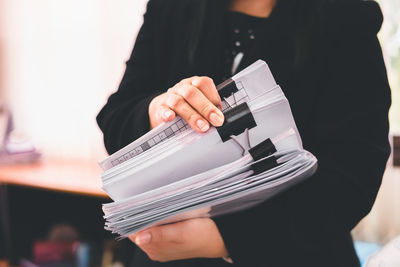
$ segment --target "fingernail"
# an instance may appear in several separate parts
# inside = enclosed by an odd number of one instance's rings
[[[219,116],[217,113],[213,112],[209,115],[210,120],[214,126],[220,126],[222,125],[224,121],[223,117]]]
[[[209,129],[209,125],[205,122],[203,120],[199,119],[196,123],[199,129],[203,132],[205,132]]]
[[[150,243],[151,239],[151,234],[149,233],[144,233],[137,236],[136,241],[137,245],[145,245]]]
[[[233,264],[233,260],[229,257],[223,257],[223,261],[224,260],[229,263],[232,264]]]
[[[199,86],[200,79],[198,78],[194,78],[191,82],[192,85],[197,87],[198,86]]]
[[[170,118],[173,114],[174,113],[170,110],[166,111],[164,113],[164,118],[166,119]]]

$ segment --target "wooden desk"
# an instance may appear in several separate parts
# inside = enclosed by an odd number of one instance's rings
[[[63,160],[48,160],[44,159],[42,162],[38,163],[22,165],[14,165],[0,166],[0,184],[5,184],[18,185],[37,188],[73,193],[102,197],[108,197],[101,188],[101,169],[95,161]]]

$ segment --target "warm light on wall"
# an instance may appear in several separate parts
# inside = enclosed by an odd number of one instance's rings
[[[124,62],[130,54],[134,39],[142,21],[142,15],[145,9],[145,0],[120,0],[116,1],[100,0],[79,1],[75,0],[62,0],[58,1],[46,0],[35,1],[25,0],[3,0],[1,12],[2,22],[3,61],[5,97],[14,113],[17,128],[29,136],[34,143],[43,151],[45,155],[58,157],[101,158],[104,154],[101,135],[95,122],[95,116],[110,93],[116,89],[124,69]]]
[[[400,11],[400,1],[396,0],[377,0],[381,6],[384,16],[384,22],[381,30],[379,34],[382,44],[390,83],[392,91],[392,106],[390,112],[390,121],[391,133],[400,134],[400,27],[399,23]]]

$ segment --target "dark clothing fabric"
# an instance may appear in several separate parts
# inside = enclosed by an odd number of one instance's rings
[[[258,33],[255,41],[241,62],[239,70],[259,59],[265,60],[288,99],[305,148],[313,153],[319,160],[319,171],[307,181],[252,209],[214,219],[222,235],[235,266],[360,266],[352,244],[350,231],[370,210],[376,197],[389,153],[388,134],[388,111],[391,102],[389,85],[379,42],[376,36],[382,22],[382,15],[378,5],[372,1],[328,1],[325,15],[308,40],[308,53],[305,59],[297,61],[297,45],[292,4],[298,0],[279,0],[276,8]],[[165,91],[184,78],[195,75],[207,75],[216,81],[223,77],[222,59],[224,28],[220,9],[214,7],[223,0],[150,0],[143,23],[118,91],[111,96],[97,118],[98,123],[104,134],[104,141],[108,152],[113,153],[142,135],[149,130],[148,105],[153,97]],[[135,255],[134,266],[224,266],[228,264],[219,259],[197,259],[167,263],[152,263],[139,249]]]
[[[225,25],[224,34],[225,34],[221,52],[222,60],[221,70],[223,75],[221,79],[218,79],[214,82],[223,82],[232,76],[237,73],[238,67],[234,59],[241,59],[243,55],[250,51],[256,41],[257,36],[260,30],[262,30],[267,22],[267,18],[260,18],[237,12],[226,12],[224,21]]]

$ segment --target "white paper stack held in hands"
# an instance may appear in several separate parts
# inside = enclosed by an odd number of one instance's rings
[[[202,134],[195,132],[179,117],[171,122],[162,124],[106,159],[100,164],[105,172],[102,174],[103,188],[115,202],[102,205],[106,221],[105,228],[117,234],[122,238],[154,225],[164,224],[197,217],[211,217],[235,212],[252,207],[266,200],[311,176],[317,170],[317,159],[307,151],[303,150],[301,140],[294,121],[289,104],[281,89],[276,83],[266,63],[259,60],[217,87],[223,101],[223,109],[225,117],[224,125]]]

